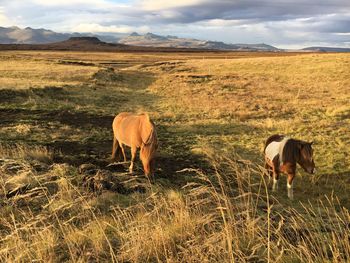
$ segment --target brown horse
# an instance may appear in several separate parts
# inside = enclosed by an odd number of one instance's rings
[[[277,189],[277,184],[279,177],[280,171],[288,175],[287,181],[288,197],[293,200],[293,190],[292,186],[293,180],[295,176],[297,163],[308,173],[312,174],[316,171],[313,156],[312,142],[307,142],[290,138],[283,135],[273,135],[268,138],[265,144],[264,152],[265,156],[265,167],[268,171],[269,175],[273,177],[273,191]]]
[[[124,147],[124,145],[131,147],[131,163],[129,168],[129,172],[132,173],[137,149],[140,148],[140,158],[142,162],[144,170],[146,176],[152,176],[155,168],[155,155],[158,145],[157,135],[155,125],[150,119],[148,114],[144,113],[138,115],[126,112],[122,112],[115,117],[112,126],[114,135],[113,139],[112,160],[115,160],[116,154],[120,149],[126,163],[126,157]]]

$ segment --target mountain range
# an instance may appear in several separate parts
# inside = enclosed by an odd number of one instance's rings
[[[43,29],[34,29],[29,27],[22,29],[16,26],[8,28],[0,27],[0,44],[46,44],[64,41],[72,37],[98,37],[102,42],[119,43],[132,46],[153,47],[176,48],[189,48],[204,49],[227,50],[249,50],[254,51],[258,50],[265,51],[277,51],[280,50],[270,45],[262,44],[227,44],[223,42],[199,40],[188,38],[181,38],[174,36],[162,36],[151,33],[141,35],[135,32],[129,35],[124,34],[112,35],[107,35],[105,34],[101,35],[74,33],[58,33],[51,30]]]
[[[16,26],[11,27],[0,27],[0,44],[45,44],[58,42],[67,40],[72,37],[97,37],[103,41],[108,42],[114,43],[118,42],[119,38],[118,36],[108,35],[95,35],[90,33],[86,34],[76,33],[58,33],[51,30],[44,29],[42,28],[38,29],[34,29],[29,27],[22,29]]]
[[[137,46],[160,47],[186,48],[210,49],[221,50],[235,50],[268,51],[278,51],[279,49],[270,45],[264,44],[228,44],[223,42],[202,40],[187,38],[181,38],[174,36],[169,35],[167,36],[162,36],[151,33],[148,33],[144,35],[141,35],[135,32],[128,36],[120,39],[119,42],[124,44]]]
[[[12,27],[0,27],[0,44],[29,44],[33,45],[38,44],[45,44],[63,42],[71,38],[92,37],[96,37],[101,41],[99,45],[104,42],[103,48],[114,48],[117,46],[108,46],[109,43],[117,44],[121,44],[129,46],[134,46],[154,48],[158,47],[165,48],[195,49],[208,50],[225,50],[248,51],[286,51],[264,43],[258,44],[230,44],[218,41],[213,41],[201,40],[190,38],[182,38],[175,36],[163,36],[150,33],[142,35],[135,32],[129,35],[125,34],[101,34],[97,35],[89,33],[59,33],[42,28],[38,29],[27,27],[23,29],[14,26]],[[311,47],[298,50],[306,52],[314,51],[319,52],[350,52],[350,48]],[[64,45],[69,45],[72,41],[68,42],[65,42]],[[54,48],[55,45],[50,44],[50,48]],[[122,45],[117,47],[123,47]]]
[[[83,36],[77,37],[71,37],[66,40],[52,43],[36,44],[0,44],[0,50],[39,50],[72,51],[91,51],[114,52],[189,52],[203,52],[208,51],[208,49],[184,48],[162,47],[141,46],[137,46],[127,45],[119,43],[109,43],[102,41],[97,37]],[[209,50],[211,51],[219,51],[217,50]]]

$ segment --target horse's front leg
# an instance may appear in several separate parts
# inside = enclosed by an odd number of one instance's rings
[[[131,149],[131,163],[129,168],[129,172],[132,173],[133,173],[133,168],[136,155],[137,149],[135,146],[132,146]]]
[[[293,195],[293,180],[295,176],[295,173],[288,173],[287,181],[287,185],[288,197],[289,199],[293,200],[294,196]]]
[[[279,171],[278,171],[274,169],[273,172],[273,183],[272,190],[275,191],[278,189],[278,183],[279,175]]]

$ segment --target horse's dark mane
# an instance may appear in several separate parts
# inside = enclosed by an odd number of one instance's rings
[[[282,158],[281,162],[283,163],[288,162],[297,162],[298,159],[299,161],[300,155],[300,146],[302,143],[302,141],[294,139],[289,139],[286,143],[283,149]]]

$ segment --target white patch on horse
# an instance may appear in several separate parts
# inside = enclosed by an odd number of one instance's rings
[[[278,155],[279,155],[279,164],[282,165],[283,163],[283,150],[287,141],[291,138],[288,137],[284,137],[282,141],[278,142],[274,141],[267,145],[265,152],[266,157],[271,161]]]
[[[294,198],[293,191],[293,183],[289,184],[287,181],[288,198],[293,199]]]
[[[274,191],[278,189],[278,180],[274,178],[273,179],[273,183],[272,190]]]

